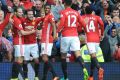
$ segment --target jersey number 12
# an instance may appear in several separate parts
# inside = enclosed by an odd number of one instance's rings
[[[68,27],[76,27],[76,16],[74,15],[68,15]],[[73,22],[71,24],[71,20],[73,19]]]

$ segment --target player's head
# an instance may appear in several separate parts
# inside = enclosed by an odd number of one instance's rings
[[[90,6],[86,6],[85,11],[86,14],[92,14],[93,11],[91,7]]]
[[[71,6],[72,4],[72,0],[64,0],[64,5],[67,6]]]
[[[23,9],[20,7],[19,6],[16,10],[16,15],[19,17],[23,17]]]
[[[46,14],[50,13],[51,7],[51,5],[47,4],[45,6],[45,14]]]
[[[4,18],[4,13],[1,9],[0,11],[0,20],[1,22]]]
[[[27,17],[29,20],[33,20],[34,16],[33,14],[33,10],[32,9],[28,9],[30,10],[27,10],[26,15],[27,13]]]

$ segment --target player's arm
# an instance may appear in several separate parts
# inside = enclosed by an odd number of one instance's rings
[[[105,28],[104,32],[104,36],[107,36],[108,38],[108,32],[112,27],[114,25],[110,24],[112,25],[107,25]]]
[[[86,23],[84,19],[79,15],[78,16],[79,25],[78,28],[79,32],[82,32],[82,29],[86,27]]]
[[[36,32],[35,30],[29,31],[20,30],[20,33],[23,35],[29,35]]]
[[[62,13],[61,15],[60,22],[59,22],[57,30],[57,33],[62,31],[62,29],[64,28],[65,18],[65,17]]]
[[[25,31],[24,32],[23,27],[20,20],[18,18],[14,17],[13,19],[14,21],[13,25],[15,26],[13,27],[16,27],[22,35],[27,35],[37,32],[35,30],[29,31]]]
[[[100,26],[101,32],[102,37],[104,33],[104,24],[101,18],[98,16],[97,18]]]
[[[39,17],[36,19],[36,23],[37,25],[42,22],[43,22],[44,18],[45,17]]]
[[[52,27],[53,31],[53,37],[55,40],[57,36],[56,33],[56,27],[54,17],[53,15],[49,16],[52,17],[50,19],[50,23],[53,28]]]
[[[17,30],[18,29],[20,34],[23,35],[29,35],[36,32],[36,30],[28,31],[24,31],[22,25],[23,24],[18,24]]]
[[[54,21],[52,24],[51,22],[51,24],[53,28],[53,35],[54,39],[57,37],[56,32],[56,26]]]
[[[5,25],[3,26],[5,26],[9,23],[10,19],[11,21],[14,14],[12,13],[7,13],[5,17],[4,22]]]

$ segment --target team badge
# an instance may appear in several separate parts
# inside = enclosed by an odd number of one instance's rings
[[[32,25],[35,25],[35,21],[34,22],[33,20]]]

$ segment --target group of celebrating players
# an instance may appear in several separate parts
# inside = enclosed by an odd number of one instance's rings
[[[36,38],[36,33],[37,25],[40,23],[42,23],[41,28],[42,31],[41,36],[41,50],[40,57],[41,55],[43,62],[44,60],[43,76],[42,80],[46,80],[47,76],[47,72],[49,71],[51,72],[53,76],[53,80],[69,80],[67,74],[67,66],[66,57],[69,50],[74,52],[76,59],[79,63],[83,70],[84,78],[84,80],[93,80],[93,74],[95,67],[98,69],[98,80],[103,80],[104,71],[103,69],[98,62],[96,58],[96,50],[99,45],[100,39],[103,38],[104,26],[102,19],[94,14],[92,9],[88,6],[87,6],[85,10],[86,14],[82,16],[76,11],[71,8],[72,0],[64,0],[64,3],[65,9],[61,11],[60,16],[60,20],[58,24],[56,26],[55,22],[54,17],[50,10],[51,8],[51,6],[49,5],[45,5],[45,16],[43,16],[39,18],[35,18],[33,15],[33,10],[27,10],[26,15],[26,17],[23,16],[23,12],[22,8],[17,8],[15,14],[8,14],[1,24],[0,25],[1,27],[0,28],[2,32],[4,28],[8,23],[10,21],[13,27],[13,43],[15,52],[14,53],[14,57],[15,57],[12,68],[12,75],[11,80],[18,80],[18,74],[21,73],[24,80],[28,80],[28,70],[27,66],[28,62],[30,59],[30,55],[32,55],[34,62],[34,66],[35,76],[34,80],[39,80],[39,56],[38,52],[39,52],[37,43]],[[49,56],[51,56],[52,46],[53,48],[53,42],[58,39],[58,33],[61,33],[61,43],[60,47],[61,57],[61,65],[64,76],[64,77],[60,79],[58,75],[56,73],[54,69],[52,64],[49,59]],[[91,57],[90,76],[89,76],[83,60],[80,53],[80,42],[78,36],[78,31],[82,31],[83,29],[85,33],[87,38],[86,43],[89,53]],[[3,11],[0,11],[0,16],[4,16],[4,15]],[[99,36],[99,29],[101,29],[101,36]]]

